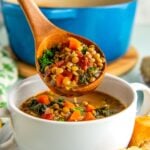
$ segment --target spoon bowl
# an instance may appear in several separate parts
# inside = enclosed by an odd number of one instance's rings
[[[100,74],[98,78],[93,82],[87,85],[83,85],[72,89],[71,90],[67,90],[64,88],[58,88],[51,85],[45,80],[43,75],[40,71],[40,67],[38,61],[38,60],[42,55],[45,49],[49,49],[53,47],[55,45],[59,43],[64,43],[69,37],[73,37],[77,39],[88,46],[91,45],[95,45],[96,50],[100,55],[104,57],[104,55],[103,53],[96,44],[82,37],[69,32],[63,30],[57,27],[48,20],[42,13],[35,3],[31,0],[18,0],[18,1],[24,12],[29,24],[33,34],[34,35],[35,45],[36,53],[35,51],[36,68],[39,74],[42,79],[51,90],[60,95],[71,96],[79,96],[87,93],[93,90],[99,85],[102,80],[103,79],[106,68],[106,62],[104,63],[102,72]]]

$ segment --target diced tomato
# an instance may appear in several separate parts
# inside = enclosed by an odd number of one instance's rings
[[[60,74],[56,76],[56,83],[57,87],[61,87],[64,77],[62,74]]]
[[[84,121],[85,119],[86,121],[89,120],[95,120],[96,119],[94,115],[90,112],[87,112],[85,115]]]
[[[84,70],[87,70],[89,66],[89,64],[90,64],[88,59],[83,57],[84,58],[80,59],[79,63],[80,67]]]
[[[79,59],[82,59],[83,55],[82,53],[78,51],[77,54]]]
[[[38,96],[37,102],[38,101],[40,103],[47,105],[51,102],[50,101],[48,95],[42,95]]]
[[[53,114],[49,113],[50,114],[42,114],[41,118],[49,120],[53,120],[54,117]]]
[[[75,107],[75,106],[72,102],[66,101],[65,100],[64,106],[70,108],[71,109]]]
[[[82,43],[78,40],[72,37],[70,37],[69,40],[69,48],[73,50],[78,50],[76,49],[80,48],[81,44]]]
[[[70,72],[66,70],[63,72],[63,76],[68,77],[71,81],[73,77],[73,76],[72,72]]]
[[[65,62],[66,61],[62,60],[58,62],[56,62],[56,66],[59,67],[63,66]]]
[[[82,116],[80,111],[78,110],[77,110],[73,112],[70,117],[68,121],[79,121],[83,119],[83,116]]]
[[[92,105],[88,104],[86,107],[86,111],[89,112],[91,112],[96,108]]]

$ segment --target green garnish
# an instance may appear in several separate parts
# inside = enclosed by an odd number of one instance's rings
[[[54,51],[50,50],[46,49],[48,50],[45,50],[42,57],[38,59],[38,61],[40,66],[40,70],[43,74],[45,68],[47,65],[51,65],[54,61],[53,59],[54,55]]]
[[[88,50],[88,47],[87,46],[83,46],[82,50],[82,54],[84,54],[85,55]]]
[[[79,82],[80,84],[84,84],[88,83],[87,80],[87,75],[85,74],[81,75],[79,77]]]
[[[81,107],[76,107],[72,109],[74,110],[72,111],[75,111],[79,110],[82,115],[84,113],[84,109]]]
[[[43,54],[42,57],[41,56],[38,60],[40,66],[40,70],[43,74],[44,73],[45,67],[54,63],[54,58],[56,51],[59,51],[59,45],[57,45],[55,46],[50,49],[46,49]]]
[[[104,106],[100,108],[98,108],[95,110],[97,115],[99,116],[103,116],[106,117],[111,115],[114,114],[113,111],[112,112],[110,108],[107,104],[107,106]]]
[[[97,68],[95,67],[89,67],[88,70],[89,73],[91,73],[95,72]]]
[[[28,106],[30,109],[31,110],[38,114],[39,115],[43,114],[45,111],[47,107],[45,104],[38,103],[37,100],[32,100],[30,104]]]

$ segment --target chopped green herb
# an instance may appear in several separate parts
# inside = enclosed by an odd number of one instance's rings
[[[87,46],[83,46],[82,50],[82,54],[84,54],[85,55],[88,50],[88,47]]]
[[[73,108],[73,111],[77,111],[78,109],[81,113],[82,115],[84,112],[84,108],[82,107],[77,107]]]
[[[83,73],[85,74],[79,76],[79,84],[88,84],[88,83],[90,79],[90,74],[87,72]]]
[[[88,70],[89,74],[91,71],[92,73],[96,71],[97,68],[95,67],[89,67]]]
[[[57,45],[55,46],[50,49],[46,49],[43,54],[42,57],[38,59],[38,60],[40,67],[40,71],[43,73],[45,69],[45,67],[52,64],[53,62],[54,64],[54,60],[55,52],[58,51],[59,51],[59,49]]]
[[[54,61],[53,59],[54,55],[54,51],[50,50],[47,49],[44,53],[42,57],[40,58],[39,58],[38,62],[39,60],[40,70],[43,74],[45,68],[47,65],[51,65]]]

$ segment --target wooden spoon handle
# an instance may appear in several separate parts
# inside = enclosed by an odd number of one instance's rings
[[[56,28],[42,13],[38,7],[33,0],[18,0],[19,3],[22,8],[27,19],[31,29],[34,36],[35,43],[37,47],[38,47],[40,43],[44,38],[45,36],[49,34],[52,29],[56,29]]]

